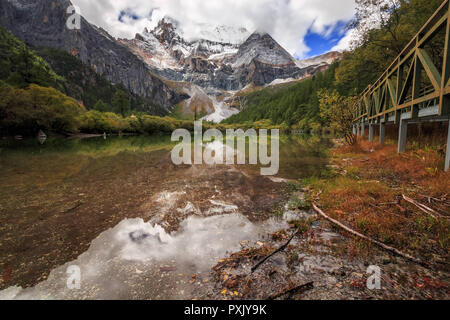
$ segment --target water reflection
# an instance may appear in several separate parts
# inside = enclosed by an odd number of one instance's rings
[[[262,177],[259,173],[260,166],[206,166],[174,166],[170,158],[170,151],[176,143],[165,136],[141,136],[101,137],[86,139],[66,139],[50,137],[42,144],[36,139],[16,140],[4,140],[0,142],[0,259],[0,270],[11,268],[13,272],[9,283],[0,283],[0,290],[15,286],[34,286],[43,281],[42,274],[76,259],[91,246],[93,240],[106,230],[113,229],[124,221],[142,220],[135,227],[127,229],[122,235],[132,244],[149,243],[157,247],[163,246],[181,248],[183,243],[195,241],[220,248],[209,256],[214,258],[227,247],[235,248],[241,238],[234,233],[241,232],[243,238],[255,238],[261,224],[271,216],[273,206],[283,200],[280,184],[284,179],[295,179],[318,174],[326,167],[329,141],[323,138],[298,136],[280,137],[280,174],[276,177]],[[225,236],[218,233],[221,226],[232,226]],[[110,266],[108,277],[113,277],[120,265]],[[143,270],[144,266],[126,264],[127,268]],[[183,236],[173,236],[187,229],[190,240]],[[152,265],[154,276],[159,276],[159,266]],[[173,255],[168,255],[168,260],[179,260]],[[215,236],[204,230],[216,230]],[[152,298],[156,291],[143,296]],[[229,237],[233,240],[232,244],[225,241]],[[116,254],[119,246],[110,252]],[[107,294],[94,296],[107,298]],[[197,261],[189,261],[190,266]]]

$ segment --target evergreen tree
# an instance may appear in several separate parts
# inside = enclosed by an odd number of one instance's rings
[[[113,109],[115,113],[120,114],[124,116],[128,115],[131,110],[129,98],[125,92],[121,90],[118,90],[115,94],[113,98],[112,103]]]
[[[97,111],[104,112],[110,111],[110,107],[100,99],[100,101],[99,99],[95,105],[94,105],[93,109]]]

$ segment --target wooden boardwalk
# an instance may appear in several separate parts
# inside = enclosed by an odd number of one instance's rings
[[[449,8],[450,4],[449,0],[445,0],[439,8],[426,23],[375,83],[369,86],[362,94],[357,106],[354,124],[354,134],[364,135],[365,128],[368,127],[370,141],[375,140],[373,131],[375,124],[380,126],[379,134],[380,143],[384,143],[385,137],[385,126],[391,124],[399,124],[398,152],[404,152],[406,148],[407,134],[407,125],[413,123],[436,121],[444,121],[449,122],[449,129],[447,139],[447,149],[445,163],[445,170],[450,170],[450,59],[449,44],[450,29]]]

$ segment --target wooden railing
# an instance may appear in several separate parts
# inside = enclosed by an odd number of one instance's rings
[[[420,110],[424,108],[435,107],[435,116],[446,116],[450,114],[450,69],[449,36],[450,30],[449,7],[449,0],[445,0],[439,8],[426,23],[375,83],[369,86],[361,95],[356,108],[355,123],[386,123],[390,121],[397,123],[402,119],[402,114],[410,113],[408,119],[415,119],[420,117]],[[441,52],[438,59],[431,57],[426,46],[440,36],[444,41],[439,51]]]

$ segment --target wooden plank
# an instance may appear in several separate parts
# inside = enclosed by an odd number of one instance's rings
[[[441,75],[435,66],[431,58],[427,52],[423,49],[418,47],[417,51],[417,55],[421,62],[421,64],[426,72],[432,84],[437,91],[441,86],[441,83],[442,79]]]
[[[412,100],[410,104],[411,108],[411,119],[417,118],[418,114],[418,107],[415,101],[419,96],[420,89],[421,83],[421,71],[422,67],[423,67],[419,58],[418,57],[418,50],[416,50],[416,54],[414,59],[415,63],[413,76],[412,89]]]
[[[409,89],[413,79],[413,73],[415,66],[414,60],[413,60],[407,74],[406,80],[402,88],[401,93],[399,96],[399,98],[397,104],[401,104],[405,98],[406,94]]]
[[[394,108],[395,107],[397,103],[397,94],[396,89],[394,83],[391,79],[388,79],[387,82],[387,86],[388,84],[389,91]]]
[[[418,41],[418,45],[421,46],[426,43],[426,41],[430,40],[439,30],[442,26],[447,20],[447,14],[446,14],[441,18],[440,18],[438,22],[423,36],[423,38]]]
[[[449,97],[446,96],[446,89],[450,84],[450,51],[449,53],[450,47],[450,9],[447,13],[447,19],[445,39],[443,60],[443,64],[441,78],[441,88],[442,88],[440,96],[439,105],[439,115],[445,115],[450,114],[450,104]]]
[[[438,14],[443,11],[446,11],[447,16],[448,14],[449,0],[445,0],[435,12],[427,21],[411,40],[404,48],[397,57],[386,70],[388,70],[395,65],[397,59],[403,60],[403,61],[399,63],[403,63],[410,57],[413,52],[414,54],[414,49],[410,50],[409,52],[405,52],[412,44],[412,43],[416,42],[417,44],[417,40],[423,32],[429,25]],[[385,71],[375,83],[379,81],[379,79],[381,79],[386,76],[386,72]],[[435,25],[440,23],[441,21],[440,19]],[[419,42],[423,44],[423,41]],[[425,39],[424,37],[422,40]]]
[[[366,95],[364,98],[365,109],[367,114],[371,113],[370,112],[370,108],[369,99]]]

